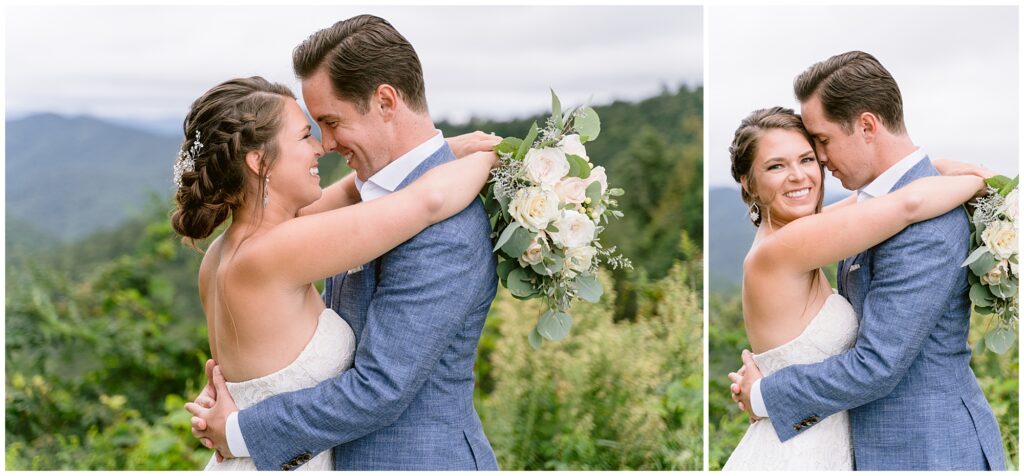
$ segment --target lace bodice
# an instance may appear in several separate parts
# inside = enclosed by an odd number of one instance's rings
[[[239,409],[244,409],[274,395],[312,387],[323,381],[338,375],[352,366],[355,352],[355,337],[349,325],[335,312],[328,308],[320,314],[318,324],[313,336],[295,360],[284,368],[265,376],[240,382],[227,382],[227,387]],[[207,466],[206,470],[257,470],[250,458],[238,458],[217,463],[212,458]],[[318,455],[297,469],[318,470],[333,470],[333,463],[330,450]]]
[[[839,412],[830,416],[784,443],[779,440],[770,420],[762,419],[751,425],[725,465],[724,470],[853,470],[853,455],[848,416],[846,412]],[[858,320],[855,312],[847,300],[838,294],[833,294],[827,298],[822,308],[809,323],[801,334],[788,343],[754,356],[754,360],[763,375],[767,376],[789,365],[817,363],[851,348],[856,341],[858,330]]]

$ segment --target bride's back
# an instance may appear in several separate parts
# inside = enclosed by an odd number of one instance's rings
[[[205,253],[199,272],[200,297],[207,320],[211,351],[228,381],[242,381],[266,375],[285,367],[300,354],[316,330],[318,318],[324,307],[315,287],[309,284],[298,287],[281,283],[272,276],[254,272],[246,265],[245,245],[259,240],[259,235],[243,237],[230,228],[213,242]]]

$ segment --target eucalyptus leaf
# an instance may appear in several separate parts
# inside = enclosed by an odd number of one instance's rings
[[[539,275],[544,276],[549,276],[553,275],[555,271],[546,266],[544,262],[531,265],[532,270]]]
[[[502,154],[506,154],[515,155],[517,151],[522,144],[524,140],[514,137],[507,137],[494,147],[495,152]]]
[[[563,339],[569,334],[572,324],[572,320],[569,314],[559,311],[549,310],[542,315],[539,320],[537,325],[537,329],[540,335],[546,339],[555,341]]]
[[[988,307],[974,306],[974,312],[979,315],[988,315],[992,314],[995,310],[991,307]]]
[[[985,337],[985,343],[987,348],[998,354],[1004,353],[1011,348],[1016,339],[1016,334],[1009,329],[1003,328],[996,328],[988,333]]]
[[[513,236],[516,230],[521,228],[521,224],[519,222],[513,221],[503,231],[499,237],[492,251],[496,251],[504,246]],[[511,256],[516,257],[516,254]]]
[[[530,345],[534,350],[538,350],[541,346],[543,340],[537,329],[536,325],[530,332],[528,337],[528,341]]]
[[[983,247],[979,247],[972,252],[965,260],[961,265],[961,267],[967,266],[978,260],[983,255],[988,252],[987,248]]]
[[[585,193],[586,197],[591,199],[590,207],[595,207],[601,203],[602,194],[601,193],[601,184],[595,181],[588,186]]]
[[[990,288],[995,296],[1004,299],[1008,299],[1016,295],[1018,287],[1017,284],[1010,282],[1001,282]]]
[[[534,234],[525,228],[519,226],[513,233],[501,249],[506,254],[511,257],[517,258],[523,254],[529,247],[534,238]]]
[[[1001,175],[996,175],[985,180],[986,185],[995,189],[1000,190],[1005,186],[1011,182],[1011,178]]]
[[[594,303],[598,302],[603,294],[603,287],[595,275],[591,274],[582,274],[576,280],[576,282],[578,289],[577,295],[583,300]]]
[[[559,129],[563,128],[563,124],[561,114],[561,106],[560,101],[555,92],[551,88],[552,116],[556,122]]]
[[[518,267],[518,262],[515,260],[509,260],[507,259],[500,262],[497,266],[497,274],[500,280],[501,284],[507,288],[508,287],[507,282],[508,277],[512,270]]]
[[[987,307],[992,306],[994,298],[988,287],[979,283],[971,286],[969,294],[970,300],[972,303],[978,306]]]
[[[514,157],[514,160],[522,160],[525,155],[532,146],[538,135],[538,127],[536,122],[533,122],[527,135],[518,149]]]
[[[534,293],[534,287],[526,270],[517,267],[509,273],[507,280],[507,288],[513,296],[520,297],[525,297]]]
[[[969,264],[971,271],[978,276],[983,276],[997,266],[998,262],[992,254],[986,250],[983,254],[974,261]]]
[[[583,179],[590,177],[591,168],[590,164],[583,158],[579,156],[571,154],[565,155],[570,166],[570,170],[567,175],[569,177],[577,177]]]
[[[581,110],[582,114],[575,117],[574,129],[579,133],[580,137],[581,143],[585,143],[596,139],[599,135],[601,128],[599,116],[591,107],[586,107]]]

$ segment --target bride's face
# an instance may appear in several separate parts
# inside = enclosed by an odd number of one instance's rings
[[[270,171],[269,190],[271,203],[278,202],[288,207],[295,206],[300,208],[310,204],[320,198],[322,192],[318,172],[318,160],[323,154],[323,149],[319,141],[311,133],[311,124],[295,100],[287,97],[284,107],[284,120],[281,128],[276,137],[279,155]]]
[[[784,224],[801,217],[815,213],[822,190],[821,186],[822,178],[821,169],[811,145],[800,132],[784,129],[770,129],[762,134],[758,140],[756,156],[750,172],[755,178],[754,184],[756,197],[770,208],[770,219],[777,224]]]

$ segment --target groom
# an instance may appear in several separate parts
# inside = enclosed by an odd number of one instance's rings
[[[838,288],[860,317],[859,334],[854,348],[817,364],[789,366],[763,379],[747,350],[743,354],[744,370],[732,375],[734,399],[755,418],[769,418],[781,441],[791,439],[831,414],[848,409],[852,432],[856,470],[1002,470],[1005,465],[998,425],[969,365],[971,353],[967,343],[970,313],[966,272],[959,264],[967,257],[970,233],[966,214],[958,208],[944,215],[913,225],[883,243],[839,263]],[[852,50],[813,65],[794,81],[805,126],[813,137],[818,158],[847,189],[857,191],[859,202],[886,194],[922,177],[939,175],[924,151],[913,144],[904,125],[900,90],[889,72],[870,54]]]
[[[315,387],[276,396],[247,409],[211,419],[204,434],[223,455],[250,456],[260,470],[293,469],[319,453],[333,448],[336,470],[497,470],[496,460],[473,404],[475,352],[496,288],[495,258],[491,250],[489,219],[478,200],[454,217],[432,226],[375,261],[327,280],[323,296],[327,305],[343,316],[355,333],[357,345],[354,368]],[[324,147],[342,154],[355,171],[362,200],[373,200],[402,188],[432,168],[455,158],[429,116],[420,61],[411,45],[385,19],[363,14],[314,33],[293,51],[293,60],[309,113],[321,127]]]

